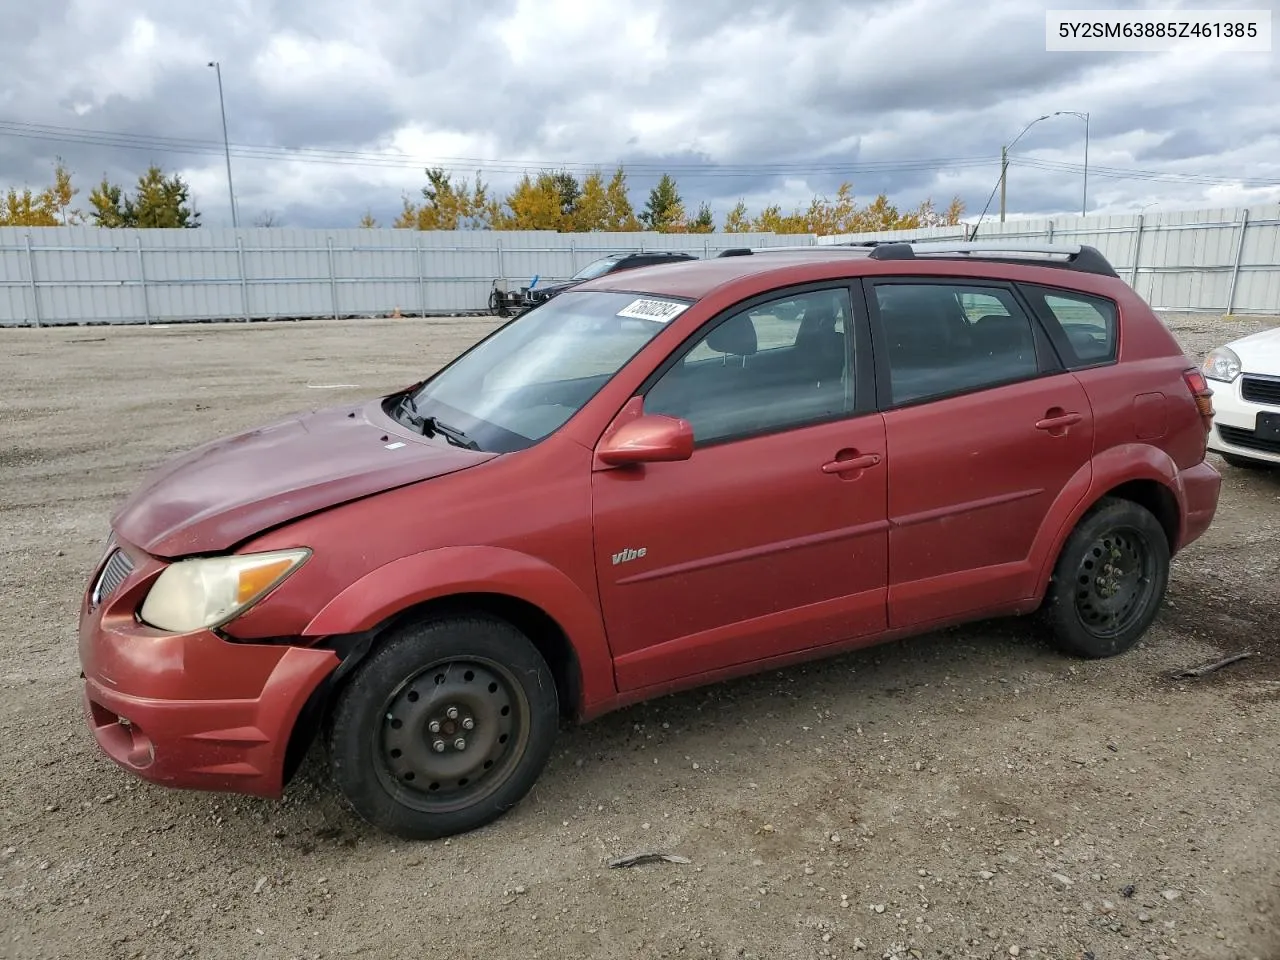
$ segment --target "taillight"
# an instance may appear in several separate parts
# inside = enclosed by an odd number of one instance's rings
[[[1213,420],[1214,408],[1212,399],[1213,393],[1201,371],[1196,368],[1190,368],[1184,371],[1184,380],[1196,403],[1200,415],[1207,421]]]

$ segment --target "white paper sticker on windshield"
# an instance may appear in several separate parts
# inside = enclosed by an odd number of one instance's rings
[[[634,301],[622,310],[618,312],[617,316],[637,319],[650,320],[662,323],[668,322],[677,316],[687,308],[688,304],[664,300],[641,298]]]

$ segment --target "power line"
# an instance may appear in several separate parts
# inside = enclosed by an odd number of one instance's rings
[[[1089,165],[1090,176],[1096,175],[1103,178],[1119,180],[1138,180],[1156,182],[1214,185],[1274,186],[1280,185],[1280,177],[1273,178],[1214,176],[1199,174],[1187,174],[1171,171],[1154,171]],[[1027,168],[1055,172],[1078,173],[1083,169],[1081,164],[1026,157],[1010,157],[1011,164]]]
[[[430,157],[325,148],[293,148],[266,144],[230,143],[230,154],[248,160],[391,169],[419,169],[436,166],[458,168],[490,174],[521,174],[534,170],[559,170],[582,173],[600,170],[605,173],[620,165],[627,173],[643,177],[668,173],[688,179],[739,179],[758,176],[869,175],[981,168],[999,163],[994,157],[950,157],[891,160],[849,160],[770,161],[757,163],[722,163],[691,161],[608,161],[509,159],[470,157]],[[0,119],[0,135],[21,139],[70,143],[138,151],[203,156],[221,155],[227,148],[223,141],[141,134]],[[1219,176],[1089,165],[1090,175],[1105,179],[1210,185],[1277,186],[1280,178]],[[1043,171],[1078,173],[1083,169],[1081,164],[1011,154],[1009,164]]]
[[[444,165],[465,166],[493,173],[522,173],[530,169],[605,171],[621,164],[626,171],[640,173],[682,173],[714,177],[831,173],[883,173],[985,166],[992,162],[988,157],[952,157],[899,160],[838,160],[776,161],[757,163],[722,163],[687,161],[650,161],[618,162],[481,158],[475,157],[422,157],[319,148],[292,148],[259,144],[231,143],[231,154],[242,158],[296,162],[398,168]],[[0,134],[23,139],[44,140],[149,151],[202,155],[222,153],[225,146],[219,141],[134,134],[13,121],[0,121]]]

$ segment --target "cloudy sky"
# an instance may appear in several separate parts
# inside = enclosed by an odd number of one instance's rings
[[[708,200],[719,218],[741,197],[755,210],[772,201],[790,208],[850,180],[862,200],[883,191],[904,207],[931,196],[940,207],[958,193],[976,215],[997,181],[999,150],[1033,118],[1056,111],[1089,112],[1090,212],[1234,205],[1280,201],[1280,75],[1276,53],[1050,53],[1045,50],[1045,8],[1270,8],[1276,21],[1277,0],[1135,3],[1016,0],[383,0],[361,4],[350,0],[6,0],[0,24],[0,185],[45,185],[58,155],[74,170],[83,200],[102,175],[129,184],[153,161],[188,178],[206,225],[230,224],[216,76],[207,61],[221,61],[237,200],[242,225],[268,214],[293,226],[353,226],[368,207],[385,223],[423,183],[428,162],[508,188],[524,169],[627,165],[637,209],[662,169],[675,174],[688,209]],[[1079,211],[1086,125],[1073,116],[1041,121],[1016,144],[1007,193],[1011,215]]]

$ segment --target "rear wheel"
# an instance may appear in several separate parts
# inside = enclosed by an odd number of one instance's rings
[[[1087,658],[1110,657],[1127,651],[1142,637],[1156,616],[1168,585],[1170,547],[1164,528],[1150,511],[1128,500],[1106,498],[1085,515],[1066,542],[1055,569],[1044,608],[1057,646],[1066,653]]]
[[[339,790],[357,814],[380,829],[410,839],[432,839],[475,829],[500,817],[525,796],[545,766],[558,728],[558,703],[554,678],[538,650],[517,628],[499,619],[467,616],[436,619],[414,625],[393,636],[362,665],[340,695],[333,711],[328,739],[332,773]]]

